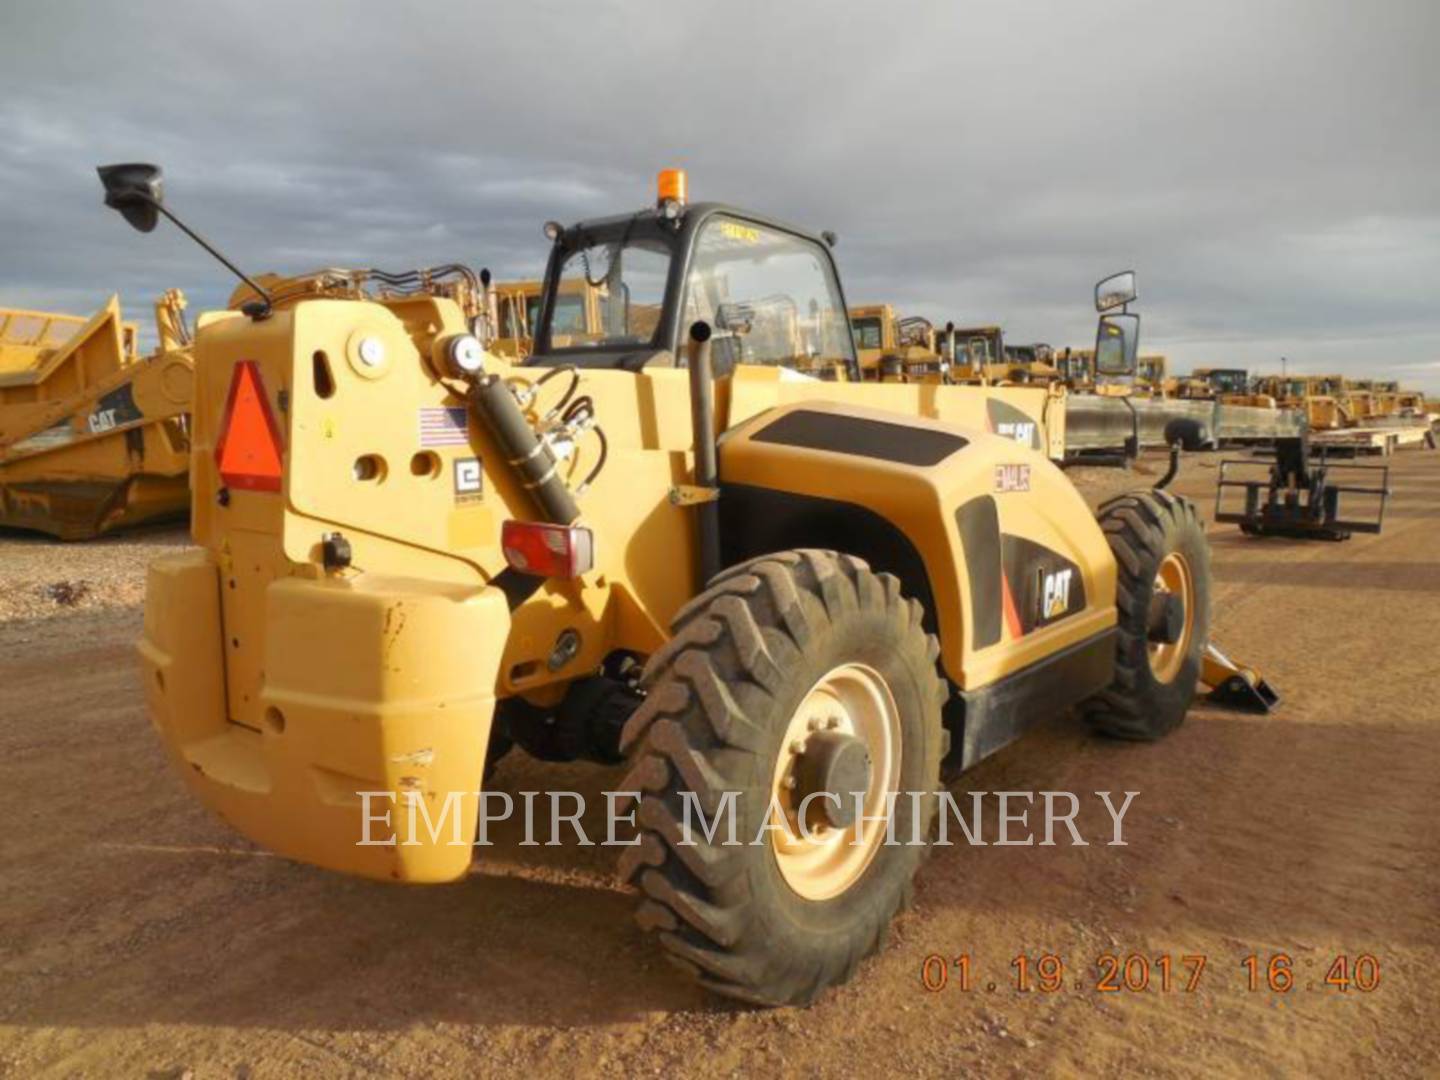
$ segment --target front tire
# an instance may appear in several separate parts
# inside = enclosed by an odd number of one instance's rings
[[[1099,732],[1115,737],[1141,741],[1154,741],[1180,726],[1194,699],[1210,622],[1210,576],[1208,543],[1193,504],[1166,491],[1151,490],[1119,496],[1102,505],[1099,520],[1117,564],[1117,616],[1115,672],[1111,686],[1084,705],[1085,716]],[[1182,605],[1180,639],[1169,643],[1151,640],[1152,602],[1158,594],[1168,594]]]
[[[937,669],[938,643],[922,629],[922,606],[902,595],[899,581],[850,556],[807,549],[764,556],[721,573],[673,622],[674,637],[650,660],[643,680],[649,696],[624,729],[622,744],[635,763],[624,789],[642,792],[637,816],[642,840],[621,858],[621,875],[641,890],[637,920],[681,967],[721,994],[764,1005],[808,1003],[828,987],[850,978],[861,959],[879,948],[894,914],[907,899],[934,820],[943,737],[940,708],[947,691]],[[801,830],[796,796],[806,787],[815,792],[817,763],[853,780],[856,744],[863,744],[870,762],[862,780],[865,816],[885,816],[887,792],[896,792],[892,820],[846,827],[815,816],[827,800],[813,799]],[[725,799],[730,798],[737,845],[728,844]],[[718,825],[708,837],[696,809]],[[836,845],[836,830],[862,843]],[[692,832],[684,834],[688,798]]]

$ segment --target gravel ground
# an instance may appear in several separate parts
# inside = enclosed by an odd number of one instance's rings
[[[0,530],[0,622],[27,621],[78,611],[133,607],[143,602],[146,568],[152,559],[190,545],[186,526],[170,525],[156,528],[131,530],[87,542],[63,543],[41,535],[12,530]]]

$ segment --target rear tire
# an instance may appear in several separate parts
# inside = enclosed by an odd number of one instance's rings
[[[642,793],[637,814],[642,840],[621,857],[620,875],[640,888],[637,920],[682,968],[716,992],[760,1005],[803,1004],[851,976],[862,959],[879,948],[894,915],[907,899],[935,817],[942,745],[941,704],[948,691],[937,670],[938,642],[922,628],[922,605],[902,595],[898,578],[871,572],[859,558],[806,549],[764,556],[725,571],[675,617],[673,638],[653,656],[643,676],[649,696],[627,725],[621,743],[635,764],[623,788]],[[848,846],[823,848],[829,825],[819,827],[813,851],[793,832],[765,832],[763,844],[753,843],[763,824],[772,824],[772,794],[786,813],[785,777],[794,778],[815,747],[815,694],[837,677],[862,693],[834,698],[837,730],[862,733],[867,702],[874,701],[886,735],[878,752],[872,743],[868,800],[889,790],[926,793],[914,801],[903,793],[894,805],[893,844],[883,843],[886,825],[864,828],[861,856],[847,854]],[[722,797],[732,791],[736,845],[728,844]],[[685,797],[692,797],[690,843],[684,843]],[[708,839],[695,808],[718,825]]]
[[[1129,740],[1154,741],[1180,726],[1194,699],[1210,622],[1210,577],[1208,544],[1194,505],[1168,492],[1151,490],[1119,496],[1101,506],[1099,520],[1117,564],[1117,616],[1115,672],[1111,685],[1083,706],[1088,720],[1100,733]],[[1183,638],[1172,645],[1150,642],[1148,630],[1151,601],[1157,590],[1180,594],[1185,607]]]

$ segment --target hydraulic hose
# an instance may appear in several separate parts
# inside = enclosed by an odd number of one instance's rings
[[[519,471],[523,486],[530,492],[546,521],[561,525],[571,525],[579,516],[579,509],[568,487],[558,473],[558,463],[548,448],[535,434],[506,383],[495,374],[486,374],[473,383],[469,394],[472,407],[505,456],[508,463]]]

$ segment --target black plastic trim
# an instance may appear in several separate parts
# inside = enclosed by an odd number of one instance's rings
[[[927,632],[937,632],[933,594],[924,561],[915,545],[898,526],[869,508],[840,500],[756,486],[723,482],[723,445],[722,445],[720,514],[722,562],[726,567],[760,555],[801,548],[837,549],[865,560],[874,571],[894,573],[900,580],[905,594],[921,602],[924,608],[924,624]]]
[[[992,495],[982,495],[971,499],[957,508],[956,517],[966,564],[969,586],[969,601],[972,607],[973,648],[980,649],[997,643],[1001,637],[1003,615],[1001,541],[997,505]]]
[[[1087,699],[1109,686],[1114,676],[1115,652],[1115,628],[1109,628],[975,691],[957,690],[945,717],[952,733],[952,758],[946,762],[947,775],[968,768],[1013,741],[1039,719],[1052,716]]]
[[[750,437],[751,441],[799,447],[924,467],[934,466],[968,445],[968,440],[957,434],[903,424],[804,409],[788,412]]]

